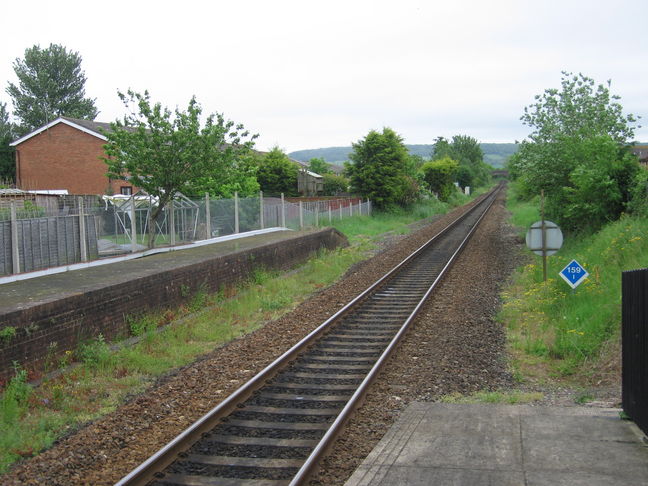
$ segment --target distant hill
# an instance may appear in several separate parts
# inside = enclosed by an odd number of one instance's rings
[[[295,151],[288,154],[290,158],[307,163],[312,158],[323,158],[326,162],[337,165],[342,165],[344,161],[348,161],[348,155],[352,152],[352,147],[349,146],[345,147],[333,147]],[[498,168],[503,167],[508,157],[517,151],[519,145],[512,143],[481,143],[481,147],[484,154],[484,161],[494,167]],[[406,146],[412,155],[419,155],[425,158],[430,158],[434,146],[430,144],[415,144]]]

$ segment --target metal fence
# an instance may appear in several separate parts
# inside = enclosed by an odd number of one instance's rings
[[[154,237],[154,247],[173,246],[227,235],[274,227],[284,227],[296,230],[329,224],[335,220],[371,213],[371,202],[357,198],[346,198],[289,202],[282,197],[264,197],[262,193],[257,197],[225,199],[214,199],[209,197],[191,198],[179,194],[167,207],[159,209],[157,198],[146,195],[138,194],[130,196],[61,196],[49,198],[42,206],[30,201],[22,204],[15,200],[0,209],[0,241],[3,249],[0,255],[0,275],[19,273],[145,250],[149,245],[149,239]],[[161,213],[153,224],[151,214],[158,209]]]
[[[622,272],[622,405],[625,412],[637,425],[644,433],[648,434],[648,269]]]

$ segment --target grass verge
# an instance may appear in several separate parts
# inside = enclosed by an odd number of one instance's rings
[[[580,384],[603,380],[601,363],[618,353],[621,316],[621,272],[646,266],[648,259],[648,220],[626,216],[608,225],[595,234],[568,236],[560,252],[548,258],[547,281],[543,281],[541,257],[530,256],[531,262],[516,272],[512,283],[503,293],[503,307],[498,318],[507,326],[509,346],[513,358],[513,367],[518,379],[532,378],[538,380],[565,380]],[[509,198],[509,210],[513,213],[512,221],[524,230],[533,222],[540,219],[535,204],[517,203],[514,196]],[[577,289],[572,290],[558,274],[572,259],[576,259],[591,274]]]

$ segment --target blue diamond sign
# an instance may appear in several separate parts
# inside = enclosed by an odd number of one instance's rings
[[[580,285],[589,274],[576,260],[572,260],[560,273],[560,275],[567,283],[573,289]]]

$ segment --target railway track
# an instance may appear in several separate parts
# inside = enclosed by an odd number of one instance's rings
[[[308,479],[361,399],[422,305],[463,247],[494,200],[500,188],[496,188],[451,224],[235,392],[119,482],[116,486],[149,485],[161,486],[174,485],[275,486],[304,484]]]

